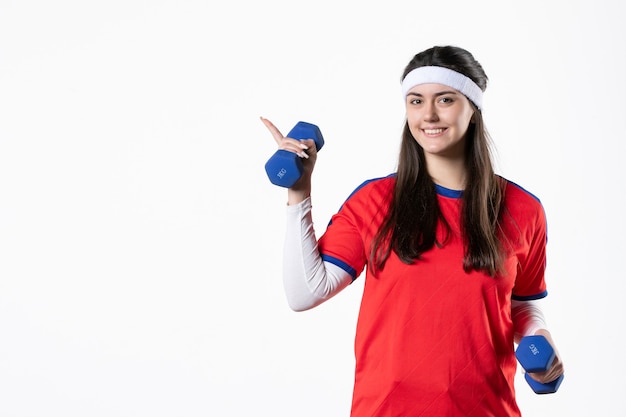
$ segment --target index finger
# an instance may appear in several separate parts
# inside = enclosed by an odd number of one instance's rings
[[[280,145],[283,140],[284,140],[284,136],[282,134],[278,129],[272,122],[267,119],[263,117],[260,117],[261,120],[268,129],[272,135],[275,141]]]

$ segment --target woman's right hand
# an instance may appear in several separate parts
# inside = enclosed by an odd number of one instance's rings
[[[303,165],[303,172],[301,178],[289,189],[288,198],[288,204],[297,204],[310,196],[311,190],[311,178],[317,155],[317,151],[314,139],[308,139],[302,140],[285,137],[273,123],[265,118],[261,117],[261,120],[268,129],[272,135],[277,144],[279,149],[289,151],[294,153],[301,158]]]

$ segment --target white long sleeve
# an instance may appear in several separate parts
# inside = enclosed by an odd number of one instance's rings
[[[295,311],[302,311],[310,309],[333,297],[352,282],[352,278],[350,274],[334,264],[323,261],[319,253],[311,212],[312,207],[310,197],[296,205],[287,206],[287,218],[283,265],[283,282],[289,307]]]
[[[512,318],[515,331],[515,341],[518,342],[523,336],[534,335],[537,330],[542,329],[547,329],[545,318],[539,304],[539,300],[533,300],[521,301],[513,300],[511,306]]]

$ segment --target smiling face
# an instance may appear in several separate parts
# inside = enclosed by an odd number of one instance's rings
[[[441,84],[421,84],[410,89],[406,98],[406,111],[408,126],[414,138],[424,150],[427,159],[436,156],[455,159],[463,158],[464,154],[466,133],[474,112],[473,108],[468,99],[463,94],[452,88]]]

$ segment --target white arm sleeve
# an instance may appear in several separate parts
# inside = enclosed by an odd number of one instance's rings
[[[352,282],[352,278],[350,274],[334,264],[323,261],[319,253],[311,212],[311,198],[307,199],[296,205],[287,206],[287,219],[283,266],[283,282],[289,307],[295,311],[302,311],[310,309],[322,303],[337,294]]]
[[[534,335],[537,330],[542,329],[547,329],[547,327],[544,316],[539,304],[539,300],[534,300],[522,301],[512,300],[511,308],[512,314],[512,320],[514,325],[515,333],[514,337],[517,344],[522,337],[529,335]]]

